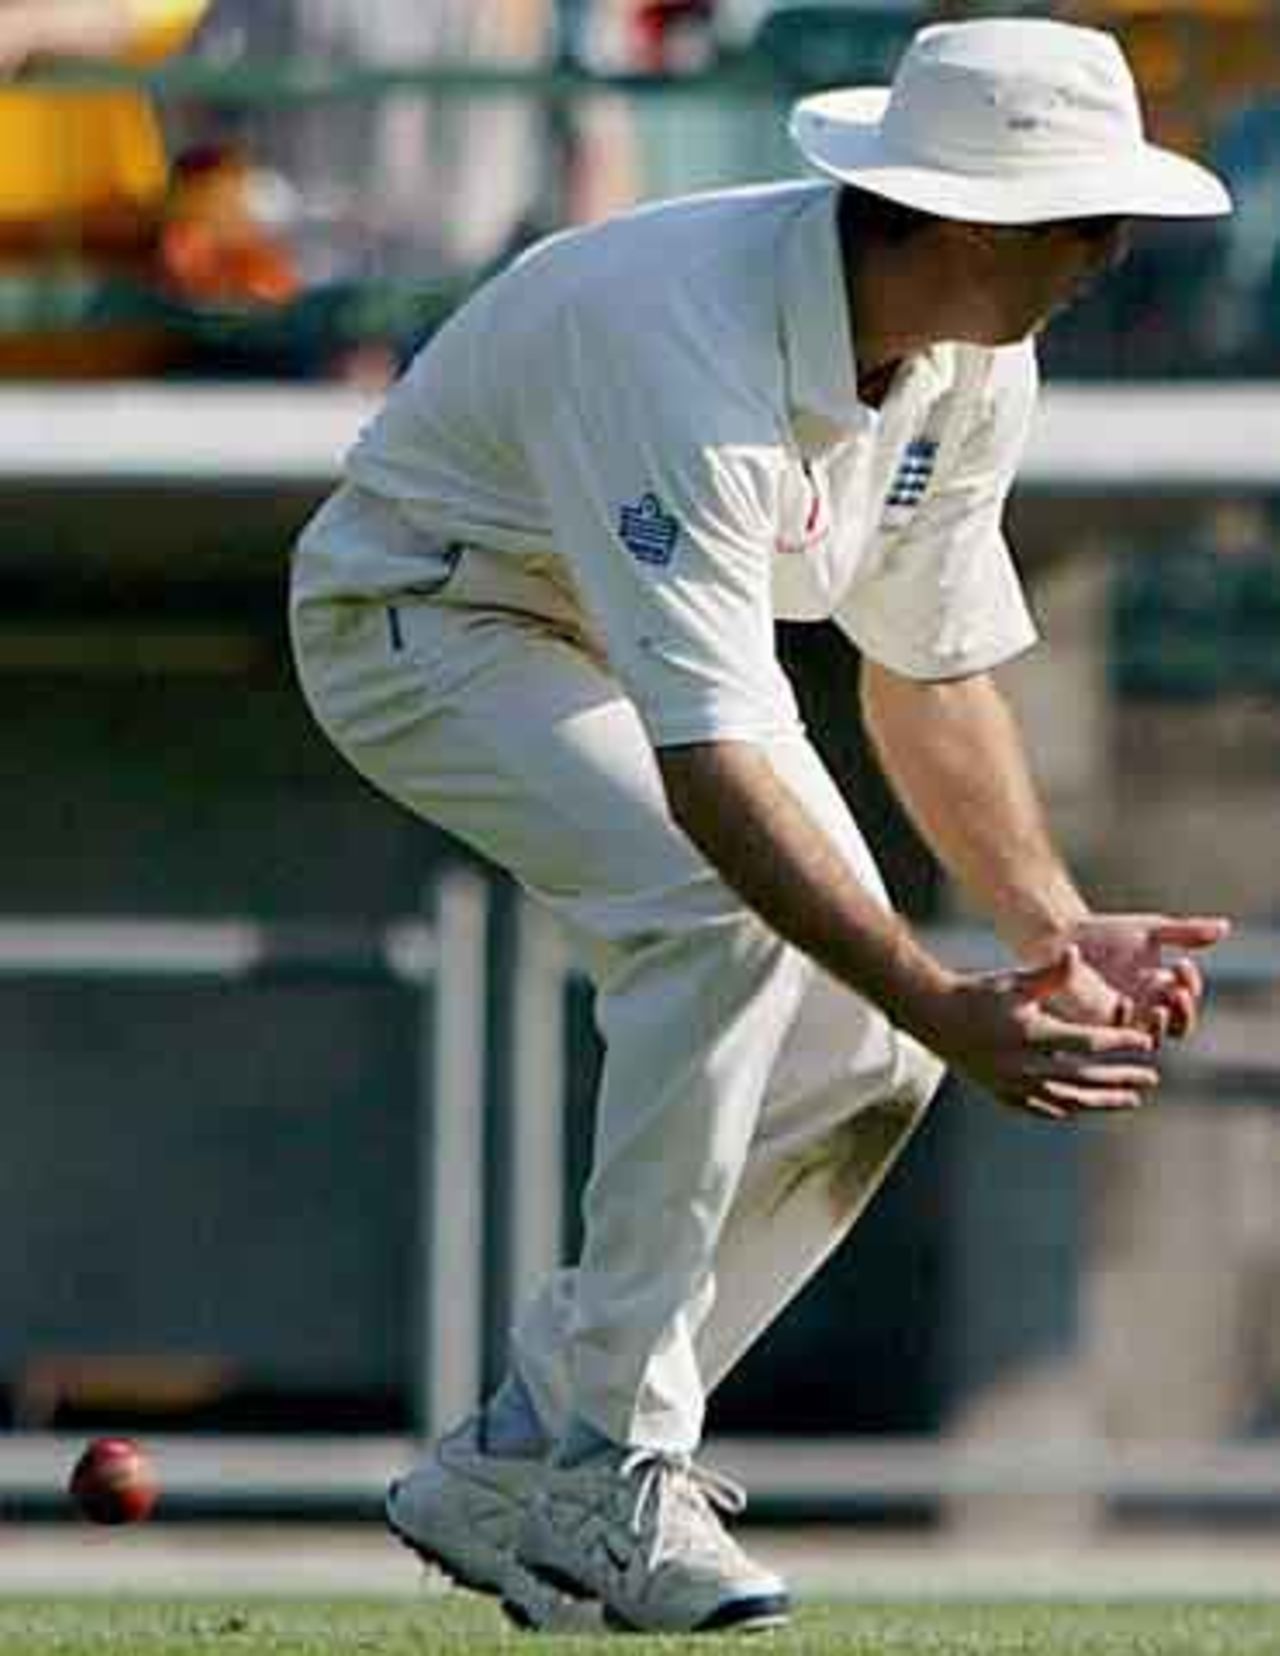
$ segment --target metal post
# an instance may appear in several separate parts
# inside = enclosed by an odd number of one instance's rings
[[[477,1405],[481,1389],[484,1225],[484,1094],[487,1024],[485,999],[488,892],[484,879],[468,870],[453,870],[441,876],[429,894],[437,937],[436,973],[422,995],[416,1176],[419,1246],[413,1283],[419,1320],[413,1406],[415,1430],[424,1438],[437,1434]]]
[[[566,1091],[566,985],[571,966],[567,945],[555,920],[537,905],[522,899],[517,909],[511,1100],[508,1128],[511,1162],[508,1209],[505,1303],[513,1315],[524,1305],[546,1276],[562,1263],[565,1172],[564,1122]]]

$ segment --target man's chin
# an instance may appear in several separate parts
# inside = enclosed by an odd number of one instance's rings
[[[1005,329],[993,330],[992,335],[979,342],[991,348],[996,348],[1014,345],[1041,334],[1051,321],[1053,316],[1042,316],[1031,320],[1020,327],[1011,326]]]
[[[1042,332],[1052,318],[1047,316],[1034,319],[1019,328],[1012,325],[1004,328],[979,329],[969,334],[956,336],[955,343],[971,345],[991,349],[1017,344]]]

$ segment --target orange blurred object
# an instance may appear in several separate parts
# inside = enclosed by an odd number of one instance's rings
[[[296,262],[285,243],[261,222],[253,203],[254,172],[246,157],[233,147],[207,146],[177,159],[159,237],[159,277],[176,295],[193,302],[279,306],[296,297],[302,285]]]

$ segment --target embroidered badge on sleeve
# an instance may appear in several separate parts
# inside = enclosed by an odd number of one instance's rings
[[[618,531],[620,539],[637,561],[654,566],[666,566],[671,562],[680,535],[680,526],[676,518],[666,512],[656,494],[646,493],[634,504],[625,504],[621,507]]]

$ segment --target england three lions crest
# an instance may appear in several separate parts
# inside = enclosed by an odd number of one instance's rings
[[[908,522],[926,494],[934,472],[939,446],[936,440],[924,437],[915,437],[905,446],[892,478],[884,503],[883,526],[887,528],[899,527]]]

